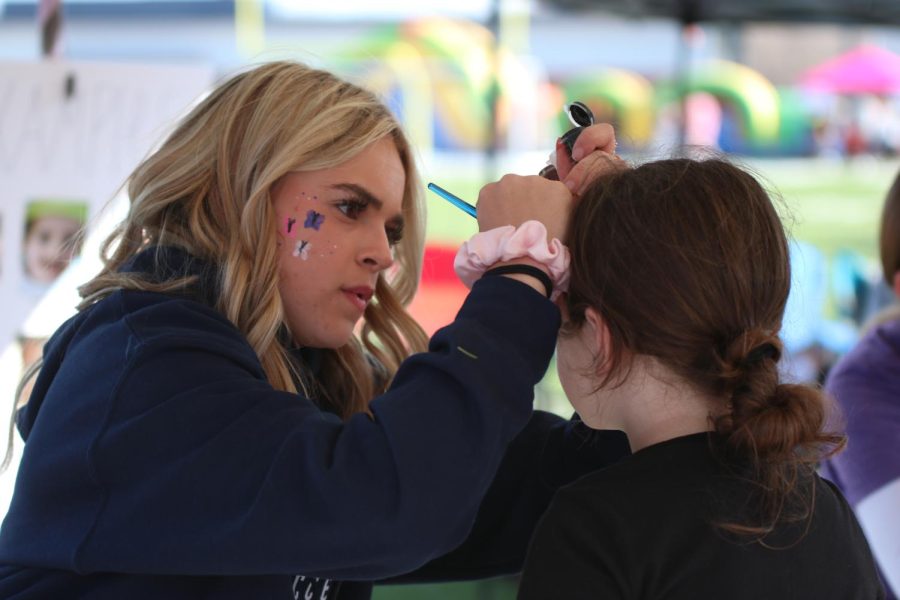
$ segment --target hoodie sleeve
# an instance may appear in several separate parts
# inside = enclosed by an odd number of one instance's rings
[[[405,583],[476,579],[516,573],[521,571],[532,534],[538,522],[547,509],[557,490],[582,476],[615,463],[630,454],[628,440],[623,432],[591,430],[574,415],[570,421],[543,411],[535,411],[528,423],[509,446],[494,480],[480,507],[473,529],[463,544],[449,553],[432,561],[414,572],[382,583]]]
[[[131,314],[127,349],[101,349],[104,336],[89,336],[68,350],[82,356],[121,354],[124,366],[108,394],[78,392],[95,405],[86,413],[50,410],[52,387],[28,440],[43,472],[26,475],[31,500],[42,507],[40,523],[16,518],[5,533],[33,563],[85,572],[105,571],[172,574],[233,575],[293,573],[347,580],[382,578],[410,571],[454,548],[465,539],[508,445],[530,417],[534,385],[541,379],[552,353],[560,318],[556,307],[532,289],[508,278],[493,278],[477,283],[453,323],[433,336],[428,352],[412,356],[401,366],[390,389],[371,403],[372,417],[361,413],[344,422],[320,410],[308,399],[271,389],[252,350],[229,324],[188,302],[175,301]],[[67,532],[54,547],[30,541],[28,526]],[[81,419],[81,438],[59,442],[68,430],[57,419]],[[52,470],[67,474],[58,481],[37,481]],[[65,507],[65,496],[79,500]]]

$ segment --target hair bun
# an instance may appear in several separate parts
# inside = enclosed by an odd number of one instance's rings
[[[719,431],[728,435],[728,445],[737,450],[748,451],[752,449],[759,457],[771,462],[789,461],[796,453],[815,455],[813,451],[819,445],[842,446],[842,437],[821,433],[827,417],[827,403],[819,391],[808,386],[789,384],[778,384],[768,398],[737,397],[732,413],[727,421],[731,431]]]
[[[777,363],[781,356],[783,346],[776,334],[760,329],[745,331],[729,345],[725,353],[723,375],[730,398],[730,413],[718,421],[716,429],[727,437],[729,447],[744,452],[750,451],[773,462],[788,460],[793,451],[821,441],[820,431],[825,421],[825,405],[820,392],[810,387],[780,383]]]

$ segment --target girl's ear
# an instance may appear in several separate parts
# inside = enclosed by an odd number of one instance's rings
[[[610,345],[610,334],[608,326],[603,318],[593,307],[588,307],[585,312],[586,324],[590,329],[591,349],[595,356],[605,355]]]
[[[569,314],[567,304],[567,293],[563,292],[557,296],[554,302],[560,310],[561,314],[562,323],[566,323],[569,319]]]

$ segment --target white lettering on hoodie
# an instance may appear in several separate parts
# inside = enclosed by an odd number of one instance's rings
[[[292,589],[294,600],[330,600],[331,580],[318,578],[311,578],[300,575],[294,577]]]

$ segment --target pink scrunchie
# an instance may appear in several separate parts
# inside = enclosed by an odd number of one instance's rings
[[[516,228],[509,225],[477,233],[461,246],[455,258],[454,265],[455,272],[463,283],[470,288],[481,275],[496,263],[524,257],[528,257],[546,266],[553,284],[552,301],[568,289],[570,256],[569,250],[555,237],[548,244],[546,227],[540,222],[532,220],[523,223]]]

